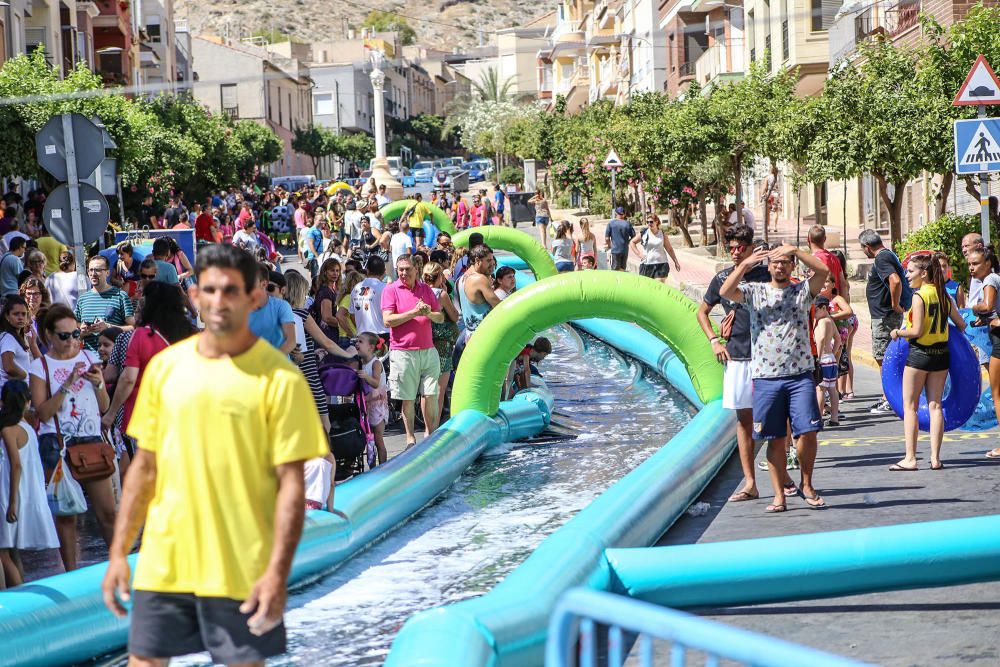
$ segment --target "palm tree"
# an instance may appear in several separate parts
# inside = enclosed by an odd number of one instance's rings
[[[480,101],[494,102],[513,101],[515,96],[510,92],[516,83],[514,75],[507,78],[501,82],[497,68],[491,67],[480,74],[480,78],[478,83],[475,82],[471,83],[474,95],[478,97]]]

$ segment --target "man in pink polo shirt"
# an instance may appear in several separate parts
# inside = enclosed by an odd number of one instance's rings
[[[415,400],[418,392],[422,394],[422,411],[428,435],[436,429],[439,414],[437,399],[440,364],[438,355],[433,343],[431,322],[444,322],[444,317],[438,301],[430,287],[418,279],[409,254],[397,258],[395,265],[399,279],[385,287],[382,293],[381,302],[384,323],[390,330],[390,358],[389,387],[392,397],[400,400],[408,447],[415,444],[414,423]]]

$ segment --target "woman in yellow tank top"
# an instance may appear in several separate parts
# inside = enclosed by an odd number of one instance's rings
[[[966,325],[946,291],[941,266],[935,257],[918,256],[911,259],[906,268],[907,279],[914,292],[911,308],[907,315],[907,329],[890,331],[890,338],[909,339],[909,350],[903,374],[903,400],[905,445],[906,451],[903,460],[889,467],[890,471],[915,471],[917,467],[916,449],[918,434],[918,410],[920,394],[926,389],[930,426],[931,452],[931,469],[937,470],[942,467],[940,456],[944,425],[941,401],[950,363],[948,348],[948,323],[949,319],[962,331]]]

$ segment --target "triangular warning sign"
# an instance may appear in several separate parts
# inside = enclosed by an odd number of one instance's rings
[[[611,149],[603,163],[603,167],[608,169],[619,168],[624,166],[623,162],[622,162],[617,153],[614,149]]]
[[[972,139],[961,157],[960,165],[983,165],[982,171],[986,171],[985,165],[1000,162],[1000,144],[987,127],[985,123],[980,123],[974,133]]]
[[[989,105],[1000,104],[1000,81],[983,55],[979,55],[953,101],[953,106],[972,105]]]

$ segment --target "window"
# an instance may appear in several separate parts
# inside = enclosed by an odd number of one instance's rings
[[[220,95],[221,109],[223,114],[231,118],[235,119],[239,118],[238,103],[238,93],[237,84],[220,84]]]
[[[749,58],[751,63],[756,61],[755,36],[755,17],[753,11],[749,11],[746,15],[747,20],[746,27],[746,37],[749,53]]]
[[[841,4],[840,0],[810,0],[811,4],[811,31],[827,31],[832,24]]]
[[[789,25],[792,9],[792,0],[786,0],[783,10],[781,26],[782,54],[782,61],[788,61],[790,52],[789,37],[790,39],[789,29]]]
[[[159,16],[155,15],[147,16],[146,31],[152,43],[159,43],[162,41],[161,34],[161,20]]]
[[[279,126],[283,126],[283,118],[282,99],[280,93],[280,89],[277,94],[278,104],[278,122]]]

